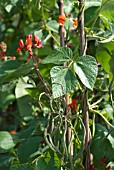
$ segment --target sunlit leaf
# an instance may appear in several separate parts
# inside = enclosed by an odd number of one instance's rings
[[[66,62],[72,59],[73,55],[72,54],[72,50],[70,48],[66,47],[60,47],[52,51],[52,53],[51,53],[45,58],[41,61],[42,64],[46,64],[50,63],[59,65],[64,63],[65,62]]]
[[[59,28],[59,24],[56,22],[58,21],[52,20],[50,21],[46,24],[46,25],[48,29],[54,32],[58,33]]]
[[[92,90],[94,86],[96,79],[98,71],[98,69],[96,61],[94,57],[89,56],[85,56],[83,57],[78,57],[76,61],[76,63],[74,63],[74,69],[79,78],[84,85],[88,88]]]
[[[0,134],[0,153],[4,153],[7,152],[16,145],[19,141],[20,140],[16,137],[18,136],[12,136],[9,132],[5,131],[1,131]]]
[[[72,90],[76,87],[77,83],[77,79],[73,74],[70,69],[69,71],[68,68],[60,66],[56,66],[52,68],[50,72],[52,83],[52,87],[53,97],[56,98],[61,96],[64,95]]]

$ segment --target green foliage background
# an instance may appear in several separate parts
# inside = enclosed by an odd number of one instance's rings
[[[82,96],[84,84],[89,89],[88,100],[91,109],[90,118],[90,128],[92,132],[91,152],[93,156],[93,163],[95,167],[95,170],[101,170],[110,165],[111,170],[114,168],[114,156],[113,152],[114,146],[114,134],[113,129],[110,124],[114,125],[114,104],[113,100],[114,96],[114,40],[114,0],[85,0],[85,29],[87,44],[86,58],[80,57],[80,31],[78,27],[75,32],[72,27],[73,20],[67,18],[65,24],[66,36],[65,34],[66,44],[72,44],[71,49],[67,47],[60,47],[59,26],[57,21],[59,13],[56,0],[51,1],[43,0],[0,0],[0,42],[5,42],[8,47],[5,61],[0,60],[0,170],[44,170],[49,169],[51,170],[70,169],[70,165],[68,159],[63,158],[61,154],[52,150],[46,142],[44,138],[44,132],[49,122],[53,131],[53,125],[48,120],[49,113],[51,112],[50,101],[56,111],[55,104],[57,101],[63,112],[64,108],[64,101],[60,98],[67,93],[70,93],[71,99],[76,97]],[[43,94],[45,90],[37,76],[34,68],[34,64],[32,60],[26,61],[29,53],[25,52],[18,54],[16,51],[19,39],[25,40],[26,34],[36,34],[42,41],[44,48],[36,50],[36,59],[43,59],[38,66],[40,73],[50,88],[53,96],[53,99],[49,101],[48,97]],[[74,145],[74,169],[84,170],[83,162],[84,156],[84,136],[85,130],[77,115],[80,115],[81,105],[81,101],[78,100],[78,110],[72,117],[74,127],[73,132],[77,131],[72,141]],[[81,12],[78,5],[79,1],[77,0],[64,0],[64,9],[65,13],[71,13],[75,19],[77,17],[80,23]],[[57,140],[61,140],[61,146],[60,151],[64,153],[64,144],[62,138],[63,132],[63,124],[57,131],[55,130],[52,134],[52,138],[57,137],[54,142]],[[101,166],[100,161],[105,156],[108,160],[106,164]],[[7,60],[9,56],[16,56],[16,60]],[[69,63],[69,67],[60,66],[65,62]],[[10,132],[11,130],[15,130],[16,134],[11,136]],[[95,108],[96,112],[91,110]],[[56,122],[54,126],[58,126]]]

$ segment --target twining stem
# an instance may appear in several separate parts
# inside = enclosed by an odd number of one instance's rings
[[[84,25],[84,8],[81,7],[84,6],[84,0],[80,0],[80,8],[82,11],[81,12],[80,25],[80,55],[83,55],[84,54],[85,44],[85,38]]]
[[[88,97],[88,92],[86,87],[84,86],[83,102],[82,109],[83,114],[84,118],[84,125],[86,130],[85,145],[85,153],[86,151],[85,160],[85,170],[90,170],[90,163],[91,165],[90,156],[90,139],[91,141],[90,136],[89,121],[88,105],[88,101],[87,103]],[[86,46],[85,39],[84,24],[84,3],[85,1],[83,0],[78,1],[80,2],[81,17],[80,20],[80,54],[81,56],[85,56],[85,44]]]
[[[90,107],[89,111],[95,113],[96,113],[102,117],[107,124],[108,125],[112,128],[114,129],[114,126],[104,117],[102,113],[99,112],[101,111],[94,110],[91,108]]]
[[[51,95],[50,90],[43,78],[39,72],[39,71],[36,64],[34,63],[36,63],[34,59],[34,55],[32,58],[34,65],[36,73],[41,82],[45,88],[46,89],[46,93],[47,95]]]
[[[114,76],[111,82],[110,81],[109,90],[110,100],[112,108],[114,109],[114,106],[112,93],[112,85],[113,87]]]
[[[65,46],[65,41],[64,36],[65,30],[64,29],[64,25],[65,24],[59,26],[60,43],[60,46]],[[68,124],[69,123],[65,122],[67,126],[67,139],[66,139],[68,143],[68,146],[71,140],[72,136],[72,134],[71,127],[69,126],[68,128]],[[59,11],[59,15],[63,15],[64,17],[64,1],[62,0],[58,0]],[[72,145],[71,145],[69,153],[69,157],[70,165],[71,170],[74,170],[72,159],[73,153],[73,149]],[[65,96],[66,102],[66,106],[65,113],[66,117],[68,114],[68,110],[69,98],[69,94],[66,94]],[[67,63],[62,64],[65,66],[67,66]]]
[[[51,31],[49,31],[49,33],[56,43],[60,46],[60,44],[53,35]]]
[[[59,27],[60,41],[60,46],[65,46],[64,34],[65,30],[64,29],[64,25],[60,25]],[[63,0],[58,0],[59,11],[59,15],[63,15],[64,17],[64,5]]]

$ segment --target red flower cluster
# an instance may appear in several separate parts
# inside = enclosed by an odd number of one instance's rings
[[[41,40],[39,38],[39,36],[38,38],[35,34],[32,41],[32,35],[30,34],[26,36],[26,40],[25,45],[22,39],[20,39],[18,43],[19,43],[19,47],[17,48],[16,52],[21,52],[22,50],[23,49],[29,52],[29,54],[28,61],[32,56],[33,58],[33,53],[32,49],[39,48],[43,48]]]
[[[64,23],[66,19],[67,18],[63,15],[59,15],[58,17],[58,21],[59,25],[64,25]]]
[[[71,103],[67,106],[70,107],[72,115],[74,115],[76,109],[77,110],[78,109],[77,100],[76,99],[72,99],[72,103]]]
[[[0,44],[0,59],[4,61],[4,57],[6,56],[7,47],[6,43],[2,42]]]
[[[0,45],[0,58],[2,61],[10,59],[12,60],[16,60],[16,57],[14,56],[7,56],[7,44],[3,42],[1,42]]]

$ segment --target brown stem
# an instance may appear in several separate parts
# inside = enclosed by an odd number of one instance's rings
[[[88,103],[87,101],[88,99],[88,92],[85,86],[84,87],[84,91],[83,104],[82,109],[84,116],[84,123],[86,131],[85,146],[85,153],[86,151],[85,159],[85,163],[84,161],[85,166],[85,170],[90,170],[90,166],[91,162],[90,157],[90,144],[91,138],[90,134],[89,121]],[[84,24],[84,0],[80,0],[80,8],[81,12],[80,27],[80,55],[82,56],[86,55],[83,53],[85,53],[84,48],[85,50],[85,39]]]
[[[85,165],[85,170],[90,170],[91,158],[90,149],[91,135],[89,125],[89,118],[88,105],[87,101],[88,97],[88,92],[86,88],[85,87],[83,102],[83,106],[82,110],[84,115],[84,123],[86,131],[85,144],[85,154],[86,152],[85,159],[85,163],[84,161]]]
[[[64,29],[64,25],[60,25],[59,28],[60,40],[60,44],[61,46],[65,46],[64,35],[65,30]],[[63,15],[64,17],[64,5],[63,0],[58,0],[59,11],[59,15]]]
[[[59,28],[60,42],[60,46],[65,46],[64,33],[65,33],[64,26],[65,25],[60,25]],[[58,0],[59,11],[59,15],[63,15],[64,17],[64,4],[63,0]],[[69,145],[72,135],[71,127],[67,127],[67,141]],[[65,99],[66,97],[66,104],[65,115],[68,115],[68,110],[69,98],[69,94],[66,94]],[[73,148],[71,144],[70,153],[69,152],[71,158],[72,155],[73,157]],[[67,63],[62,64],[65,66],[67,66]]]
[[[36,73],[41,82],[45,88],[46,89],[46,93],[47,95],[51,95],[50,90],[43,78],[39,72],[39,71],[36,64],[35,65],[34,55],[32,58],[34,65]]]
[[[85,42],[85,38],[84,25],[84,8],[82,7],[84,3],[84,0],[80,0],[80,9],[82,10],[81,13],[80,27],[80,55],[83,55],[84,54]]]

